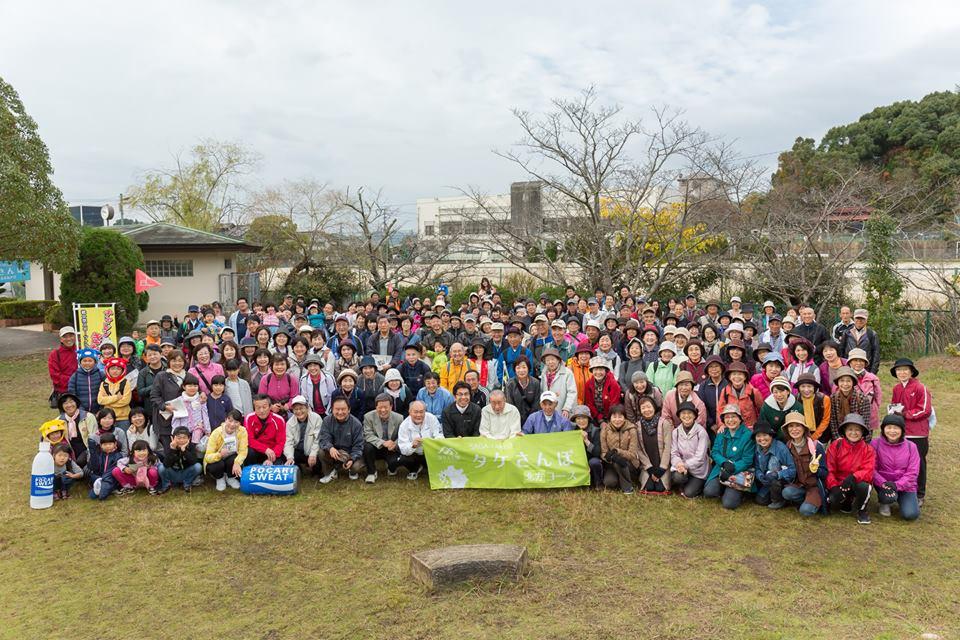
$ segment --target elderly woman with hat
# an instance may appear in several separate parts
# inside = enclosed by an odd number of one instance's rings
[[[867,508],[872,490],[876,456],[875,450],[864,440],[870,432],[863,417],[857,413],[849,413],[840,422],[840,436],[831,443],[827,451],[827,460],[828,474],[826,483],[829,507],[845,513],[856,512],[858,524],[871,524]]]
[[[841,438],[842,420],[851,413],[856,413],[863,418],[864,424],[869,425],[871,417],[871,400],[857,387],[857,376],[850,367],[845,366],[838,369],[834,376],[834,381],[836,389],[830,397],[831,417],[829,428],[834,440]],[[871,438],[869,427],[864,439],[869,442]]]
[[[696,422],[701,425],[706,425],[706,408],[701,400],[694,391],[695,381],[691,373],[687,371],[679,371],[676,376],[676,387],[668,391],[663,395],[662,410],[663,416],[675,426],[681,423],[678,414],[679,406],[686,402],[693,403],[697,410],[697,417]]]
[[[679,422],[671,435],[670,462],[670,484],[675,487],[680,487],[682,495],[687,498],[693,498],[701,494],[710,468],[710,457],[711,441],[707,431],[696,421],[701,412],[692,402],[683,402],[678,407]]]
[[[901,517],[906,520],[916,520],[920,514],[920,507],[917,495],[917,481],[920,469],[920,456],[916,446],[913,442],[905,438],[905,421],[902,415],[891,414],[884,417],[881,427],[880,437],[872,439],[871,444],[876,453],[876,459],[873,483],[878,495],[879,513],[883,516],[891,516],[891,504],[898,503]]]
[[[577,403],[578,391],[576,381],[573,372],[564,365],[562,354],[552,345],[543,350],[541,357],[542,364],[540,378],[540,385],[541,391],[551,391],[557,396],[558,410],[565,417],[569,418],[571,411]]]
[[[676,376],[679,370],[679,365],[672,362],[677,352],[677,346],[671,341],[666,340],[659,345],[659,359],[648,367],[645,373],[648,379],[664,393],[674,387]]]
[[[734,362],[727,366],[724,374],[728,383],[720,392],[717,404],[718,408],[733,404],[739,407],[742,422],[751,429],[759,417],[759,411],[763,401],[759,392],[750,385],[748,381],[749,369],[743,362]],[[718,415],[718,423],[723,423],[722,415]]]
[[[329,411],[332,395],[336,388],[336,384],[332,376],[325,371],[325,359],[318,354],[310,352],[303,362],[303,374],[300,380],[299,392],[306,399],[309,409],[324,418]]]
[[[753,472],[755,457],[755,444],[751,430],[743,423],[740,407],[736,404],[728,404],[720,409],[719,418],[723,427],[716,436],[711,451],[711,458],[714,465],[711,469],[704,487],[704,496],[710,498],[720,498],[723,508],[732,510],[737,508],[742,502],[742,492],[753,492]]]
[[[854,349],[849,352],[847,360],[848,366],[853,370],[857,377],[857,385],[861,392],[871,400],[871,416],[869,424],[871,431],[875,431],[879,427],[882,401],[882,392],[879,378],[869,371],[869,361],[865,351],[861,349]]]
[[[775,437],[779,434],[786,415],[792,412],[803,412],[803,407],[792,393],[792,386],[788,380],[782,376],[774,379],[770,384],[771,393],[764,401],[759,414],[759,421],[765,421],[773,427]]]
[[[920,469],[917,482],[917,494],[919,506],[923,506],[926,481],[926,458],[929,446],[930,427],[935,423],[935,416],[932,404],[932,397],[928,389],[918,380],[919,370],[909,358],[901,358],[896,361],[889,371],[896,381],[892,391],[892,403],[894,412],[903,416],[906,430],[905,437],[916,445],[920,456]]]
[[[621,390],[611,369],[610,362],[606,358],[595,356],[590,361],[591,377],[587,383],[584,393],[586,406],[590,409],[592,418],[601,426],[609,419],[611,410],[615,406],[620,404],[622,396]]]
[[[795,411],[787,414],[781,431],[781,435],[793,460],[796,475],[794,479],[782,486],[782,498],[788,503],[799,504],[799,513],[804,516],[813,515],[823,510],[826,503],[826,492],[825,483],[827,476],[827,467],[825,457],[825,449],[821,443],[810,437],[810,432],[803,414]]]

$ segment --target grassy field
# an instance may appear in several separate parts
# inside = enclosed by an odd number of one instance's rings
[[[918,638],[924,632],[960,638],[960,464],[960,368],[957,360],[929,359],[920,363],[935,398],[939,420],[931,446],[928,503],[918,523],[875,517],[873,526],[858,526],[851,516],[805,519],[787,510],[773,512],[750,504],[730,514],[711,501],[634,496],[578,490],[543,492],[431,492],[424,478],[416,483],[385,477],[373,487],[342,479],[325,488],[308,483],[301,495],[289,498],[248,497],[232,491],[220,496],[209,485],[186,496],[177,490],[159,498],[141,494],[94,503],[75,490],[73,499],[37,513],[28,509],[29,469],[37,439],[36,425],[54,413],[46,408],[45,362],[37,357],[0,361],[0,638],[144,637],[315,638]],[[409,553],[431,546],[502,541],[527,545],[533,569],[521,584],[476,584],[432,595],[409,581]]]

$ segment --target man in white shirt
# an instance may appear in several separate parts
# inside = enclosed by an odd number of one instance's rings
[[[506,396],[502,390],[491,391],[488,405],[482,409],[479,433],[481,437],[503,440],[514,436],[521,435],[521,418],[518,408],[506,402]]]
[[[413,401],[409,407],[409,415],[400,425],[398,430],[397,443],[401,455],[397,466],[402,466],[408,470],[407,480],[416,480],[419,474],[426,466],[426,461],[423,451],[423,440],[429,438],[444,438],[439,420],[433,414],[426,412],[426,405],[420,401]]]

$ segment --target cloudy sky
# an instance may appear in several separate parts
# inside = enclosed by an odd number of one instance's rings
[[[257,182],[265,185],[285,178],[314,177],[332,184],[382,186],[388,198],[412,218],[417,197],[454,195],[450,187],[474,185],[491,192],[505,192],[510,181],[525,177],[490,150],[507,147],[520,136],[509,109],[544,110],[552,97],[571,95],[594,83],[604,101],[615,102],[639,117],[653,103],[684,108],[688,121],[738,143],[742,152],[770,162],[799,135],[819,137],[833,124],[849,122],[875,106],[956,87],[960,49],[960,3],[876,2],[565,2],[259,2],[240,0],[147,3],[115,2],[24,2],[0,0],[0,74],[17,89],[51,151],[58,185],[71,203],[99,204],[130,186],[144,170],[169,164],[170,155],[204,137],[242,141],[263,156]]]

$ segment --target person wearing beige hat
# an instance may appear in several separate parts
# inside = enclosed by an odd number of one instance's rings
[[[842,425],[847,416],[852,413],[861,416],[865,425],[870,425],[871,409],[871,401],[858,387],[856,374],[851,367],[842,367],[835,373],[834,380],[836,387],[834,393],[830,395],[831,416],[828,428],[834,441],[843,437]],[[868,426],[865,439],[868,443],[872,437]]]
[[[810,432],[803,414],[798,412],[791,412],[786,415],[780,435],[786,443],[789,452],[793,458],[796,471],[796,476],[792,482],[783,486],[782,497],[788,503],[799,504],[799,514],[805,516],[811,516],[821,511],[826,502],[826,494],[825,483],[827,476],[826,454],[823,444],[810,437]]]
[[[869,424],[873,432],[880,427],[881,414],[882,394],[881,386],[878,376],[868,370],[869,361],[865,351],[861,349],[852,349],[847,356],[847,363],[857,376],[857,386],[871,401],[871,419]]]
[[[680,424],[678,409],[684,402],[692,402],[697,410],[696,422],[702,426],[706,425],[706,408],[703,402],[694,391],[695,381],[690,372],[681,370],[675,375],[675,387],[663,394],[662,413],[663,417],[668,420],[675,427]]]
[[[611,409],[621,401],[622,393],[611,368],[610,361],[601,356],[594,356],[590,361],[591,378],[587,381],[584,393],[586,406],[590,409],[593,420],[602,426],[609,418]]]
[[[690,339],[690,333],[688,329],[684,327],[679,327],[674,331],[673,340],[677,353],[671,361],[675,365],[679,366],[686,362],[688,358],[685,354],[685,348]]]
[[[792,384],[786,377],[778,376],[769,384],[770,394],[764,401],[759,414],[759,421],[765,421],[773,427],[777,436],[779,436],[787,414],[795,412],[803,413],[803,405],[798,402],[792,392]]]
[[[842,341],[840,341],[842,355],[849,357],[849,353],[854,349],[862,349],[866,354],[869,363],[868,370],[875,374],[879,371],[880,353],[880,348],[878,336],[874,330],[867,326],[869,315],[866,309],[856,309],[853,313],[853,325],[848,328]]]

